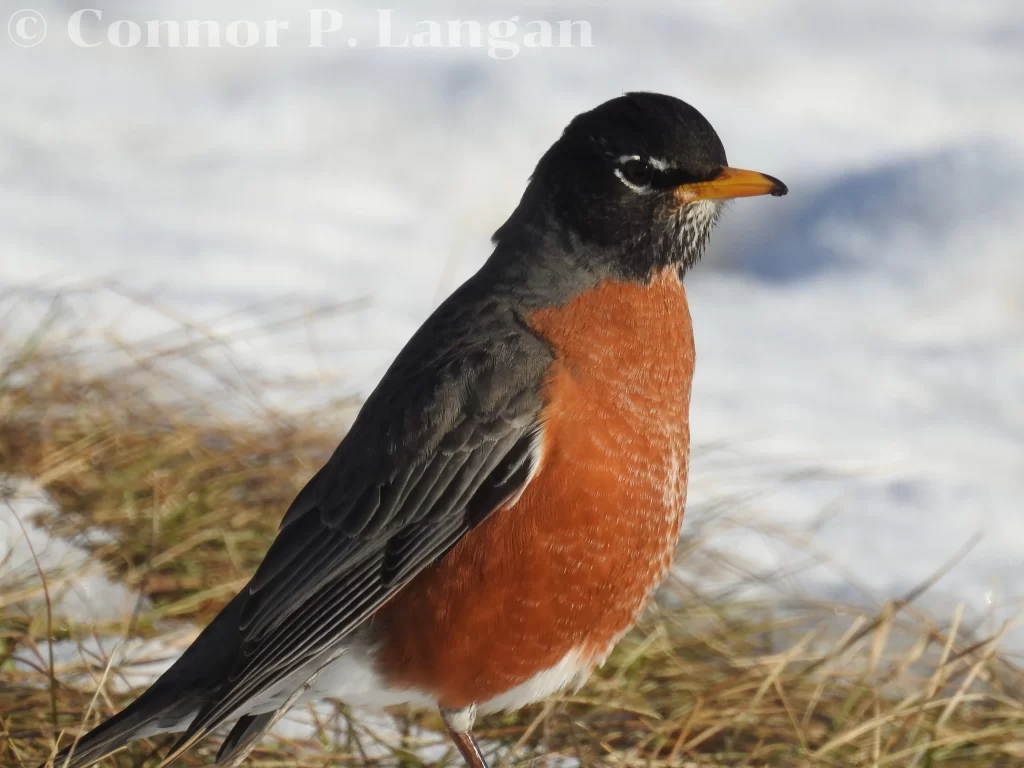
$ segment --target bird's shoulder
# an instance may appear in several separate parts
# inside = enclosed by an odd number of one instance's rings
[[[329,461],[295,500],[282,522],[282,528],[316,506],[321,517],[330,518],[333,510],[340,509],[353,489],[393,482],[403,473],[430,461],[436,454],[469,450],[511,428],[523,428],[536,418],[542,406],[542,382],[554,358],[551,345],[528,324],[530,301],[483,269],[440,304],[404,346],[367,399]]]

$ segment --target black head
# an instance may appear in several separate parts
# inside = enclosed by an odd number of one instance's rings
[[[496,242],[512,236],[517,231],[559,230],[587,246],[586,251],[608,261],[611,268],[631,276],[646,277],[656,268],[673,265],[686,269],[698,260],[725,199],[763,194],[784,195],[788,188],[778,180],[758,173],[729,168],[722,142],[708,121],[695,108],[675,98],[655,93],[628,93],[577,116],[539,162],[517,211],[495,235]]]

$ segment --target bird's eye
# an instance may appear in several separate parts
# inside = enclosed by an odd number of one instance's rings
[[[653,179],[654,171],[650,164],[642,160],[633,158],[628,160],[621,165],[621,174],[624,181],[631,185],[638,187],[645,187],[649,185]]]

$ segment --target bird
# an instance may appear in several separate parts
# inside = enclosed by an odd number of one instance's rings
[[[337,448],[286,509],[276,536],[253,576],[167,671],[131,704],[56,754],[53,765],[83,768],[137,739],[164,732],[180,733],[162,765],[167,765],[221,724],[234,723],[215,759],[222,765],[238,765],[289,706],[327,696],[371,708],[404,703],[438,709],[446,730],[469,768],[487,768],[472,728],[478,714],[518,708],[582,684],[639,616],[672,564],[684,514],[690,450],[689,409],[696,348],[684,281],[700,260],[725,203],[733,198],[787,194],[787,186],[773,176],[731,167],[717,132],[699,111],[677,97],[629,91],[574,117],[538,162],[514,211],[492,236],[493,249],[478,271],[442,302],[408,341],[364,403]]]

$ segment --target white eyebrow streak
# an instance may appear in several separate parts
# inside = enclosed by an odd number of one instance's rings
[[[648,158],[646,162],[652,167],[659,171],[664,171],[673,168],[666,159],[652,156]],[[631,161],[641,160],[640,155],[628,155],[624,154],[616,157],[615,162],[619,164],[624,164]]]

